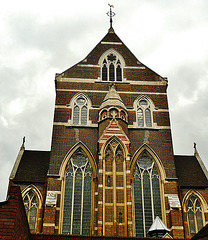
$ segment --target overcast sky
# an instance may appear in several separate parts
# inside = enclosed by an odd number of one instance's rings
[[[121,0],[78,0],[74,1],[64,0],[55,1],[43,0],[30,1],[26,0],[8,0],[1,4],[0,14],[0,119],[0,201],[5,200],[9,176],[22,142],[22,138],[26,135],[26,149],[50,150],[55,92],[54,83],[55,73],[60,73],[84,58],[104,36],[107,32],[109,27],[109,20],[106,14],[109,10],[108,3],[114,4],[115,15],[113,25],[115,32],[140,61],[162,76],[167,77],[169,82],[168,93],[174,150],[175,154],[193,155],[193,143],[196,142],[199,153],[206,166],[208,167],[208,148],[207,144],[208,130],[208,16],[208,0]]]

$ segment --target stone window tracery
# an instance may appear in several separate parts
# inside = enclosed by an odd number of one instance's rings
[[[88,121],[88,113],[89,103],[87,98],[83,95],[78,95],[73,102],[73,112],[72,116],[73,120],[73,125],[87,125]]]
[[[102,81],[122,81],[123,77],[123,70],[121,62],[119,58],[116,54],[112,53],[110,53],[103,59],[101,68],[102,70]]]
[[[203,216],[203,212],[201,202],[198,197],[194,194],[192,194],[187,202],[187,206],[186,204],[187,210],[187,214],[189,227],[190,235],[193,237],[204,225]]]
[[[28,221],[31,233],[34,233],[36,228],[36,226],[37,214],[39,201],[38,200],[37,194],[31,189],[24,195],[23,200],[24,205]]]
[[[136,162],[134,169],[134,175],[133,173],[134,181],[134,195],[135,211],[135,215],[136,237],[146,237],[148,231],[154,220],[156,216],[162,217],[161,206],[160,190],[159,175],[155,163],[147,153],[145,150]]]
[[[139,100],[137,104],[137,117],[138,127],[151,127],[153,126],[151,106],[149,101],[147,99],[143,98]]]
[[[64,206],[63,219],[63,228],[62,233],[69,234],[75,234],[90,235],[91,215],[91,191],[92,179],[91,166],[89,161],[85,153],[79,148],[73,155],[71,159],[69,160],[66,171],[65,186]]]

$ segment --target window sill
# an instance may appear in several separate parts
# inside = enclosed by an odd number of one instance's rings
[[[79,125],[69,124],[65,124],[65,127],[79,128],[97,128],[98,126],[98,124],[84,125]]]
[[[153,130],[157,131],[161,129],[157,127],[140,127],[132,125],[130,125],[129,124],[128,129],[132,129],[143,130]]]

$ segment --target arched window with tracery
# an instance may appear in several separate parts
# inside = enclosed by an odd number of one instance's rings
[[[152,127],[153,125],[152,116],[151,105],[149,100],[145,98],[141,98],[137,103],[136,109],[137,113],[137,117],[138,127]]]
[[[145,150],[136,161],[133,174],[134,180],[134,197],[135,211],[135,215],[136,237],[145,237],[156,216],[162,217],[161,208],[160,186],[159,179],[159,175],[155,163],[150,155]]]
[[[36,228],[37,215],[39,202],[38,197],[36,193],[36,192],[31,189],[23,196],[23,201],[27,217],[31,233],[34,233]]]
[[[73,102],[73,112],[72,117],[73,115],[73,121],[72,121],[74,125],[87,125],[88,119],[88,114],[89,102],[87,98],[83,95],[78,95]]]
[[[91,193],[92,177],[91,166],[87,156],[80,147],[72,156],[67,165],[66,171],[65,182],[64,210],[63,211],[63,228],[62,233],[69,234],[75,234],[90,235],[91,217]]]
[[[189,230],[190,234],[192,237],[204,226],[204,222],[202,206],[200,199],[194,194],[192,194],[188,200],[187,203],[186,207],[188,220]]]
[[[102,81],[118,81],[118,82],[123,80],[123,67],[121,61],[121,60],[117,54],[111,52],[102,60],[101,65],[101,71]]]

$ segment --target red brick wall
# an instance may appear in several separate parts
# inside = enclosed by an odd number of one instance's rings
[[[0,239],[23,240],[30,240],[30,235],[29,226],[27,220],[23,203],[21,195],[20,188],[17,186],[11,186],[8,192],[9,197],[7,201],[0,203]]]

